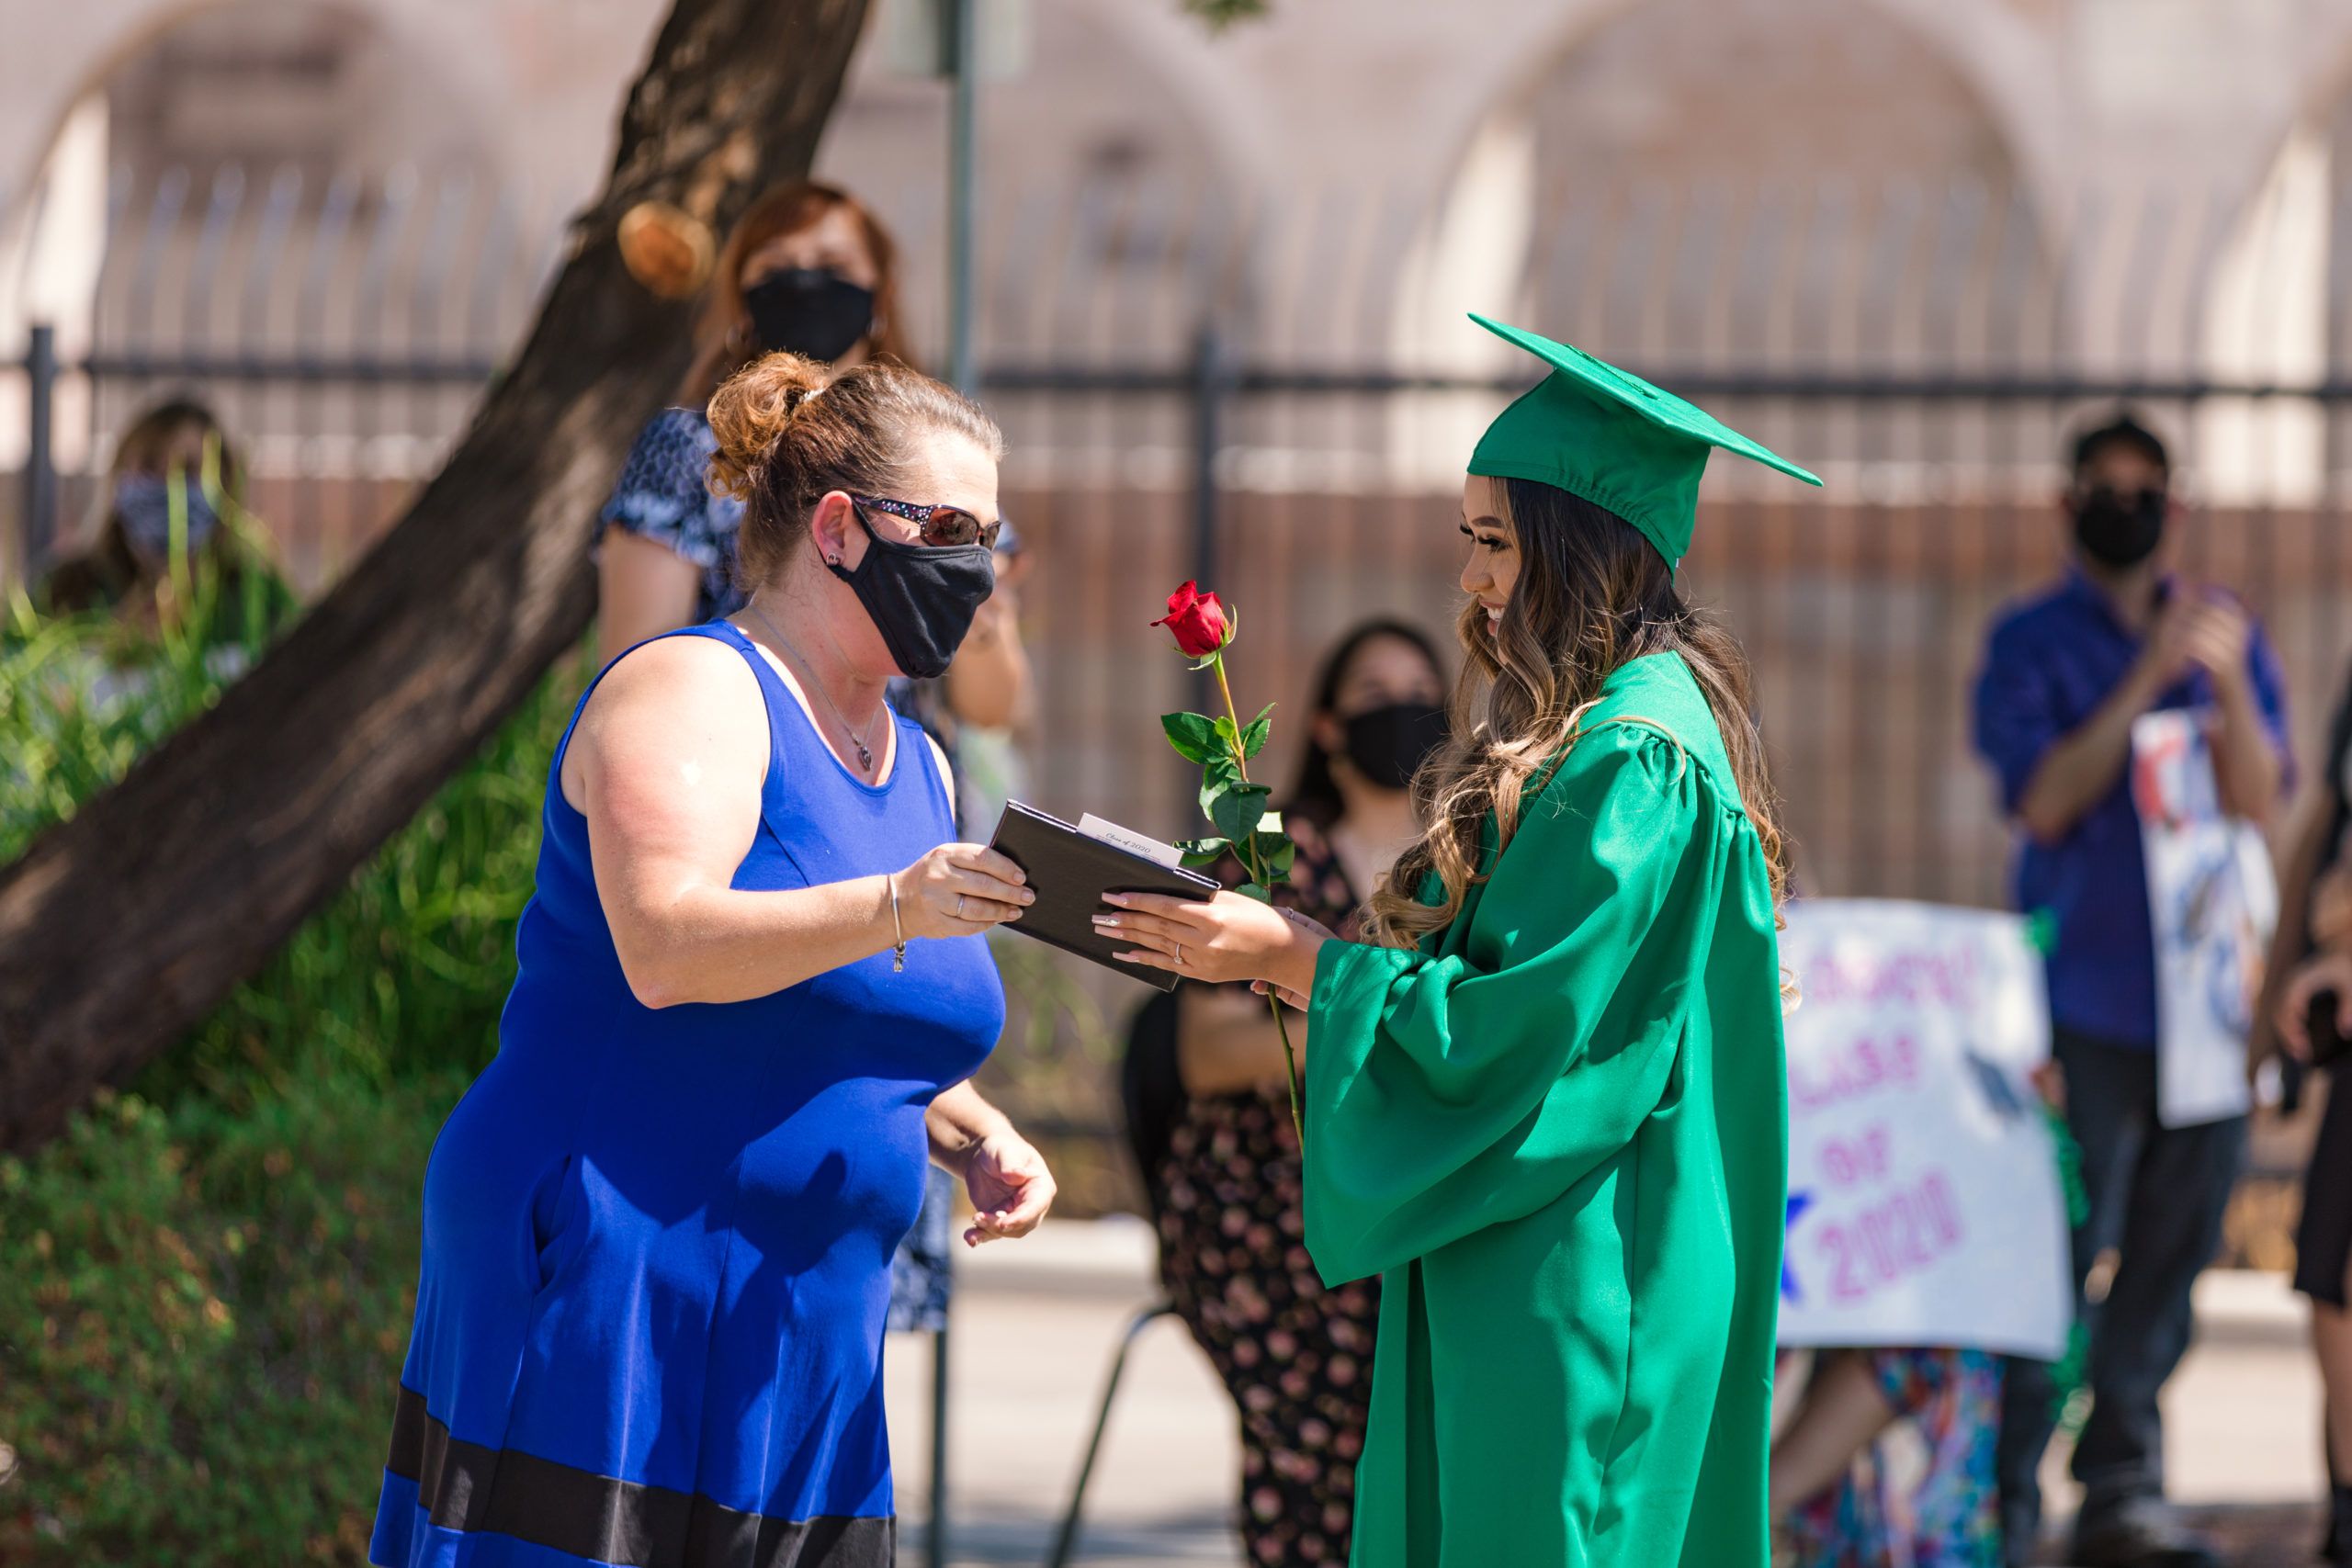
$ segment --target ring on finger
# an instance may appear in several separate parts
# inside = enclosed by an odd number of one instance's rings
[[[966,918],[966,913],[967,896],[959,892],[958,899],[956,908],[956,917],[960,919]]]

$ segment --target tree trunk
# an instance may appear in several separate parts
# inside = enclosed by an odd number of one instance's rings
[[[488,393],[459,447],[384,539],[224,699],[0,873],[0,1148],[22,1148],[52,1134],[97,1085],[119,1078],[202,1020],[432,795],[582,631],[594,607],[589,547],[594,519],[633,433],[679,381],[691,350],[685,308],[655,299],[628,276],[615,240],[621,215],[649,198],[684,205],[721,232],[759,188],[807,171],[864,19],[866,0],[677,0],[622,111],[617,153],[605,192],[574,223],[568,254],[514,367]]]

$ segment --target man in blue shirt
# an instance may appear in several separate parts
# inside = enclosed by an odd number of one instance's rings
[[[1993,627],[1973,701],[1974,743],[1996,773],[2005,808],[2022,831],[2016,890],[2019,908],[2041,918],[2049,932],[2047,982],[2055,1052],[2091,1213],[2074,1244],[2078,1289],[2103,1247],[2118,1247],[2118,1262],[2101,1303],[2088,1310],[2091,1411],[2072,1461],[2085,1494],[2071,1561],[2090,1568],[2188,1568],[2216,1561],[2164,1507],[2159,1393],[2191,1338],[2190,1286],[2218,1248],[2222,1215],[2244,1155],[2244,1117],[2168,1129],[2156,1117],[2157,1010],[2154,944],[2141,825],[2129,784],[2133,722],[2150,711],[2188,708],[2204,716],[2222,800],[2232,814],[2263,824],[2282,793],[2287,764],[2282,683],[2275,653],[2249,613],[2230,594],[2169,575],[2161,547],[2173,515],[2163,443],[2121,413],[2077,437],[2068,496],[2072,568],[2062,584],[2005,613]],[[1998,1462],[2009,1562],[2029,1562],[2041,1521],[2037,1466],[2053,1426],[2052,1370],[2015,1360],[2008,1365]]]

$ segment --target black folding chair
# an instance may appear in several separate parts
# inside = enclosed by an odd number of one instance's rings
[[[1132,1321],[1122,1337],[1110,1366],[1097,1417],[1064,1516],[1045,1568],[1067,1568],[1073,1557],[1081,1523],[1085,1496],[1103,1440],[1112,1409],[1130,1351],[1140,1335],[1154,1320],[1174,1314],[1173,1304],[1163,1300],[1146,1309]]]

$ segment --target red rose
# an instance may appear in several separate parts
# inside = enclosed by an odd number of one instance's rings
[[[1224,607],[1214,593],[1198,593],[1195,581],[1188,581],[1168,598],[1168,615],[1150,625],[1170,627],[1181,650],[1190,658],[1204,658],[1220,650],[1231,637],[1233,628]]]

